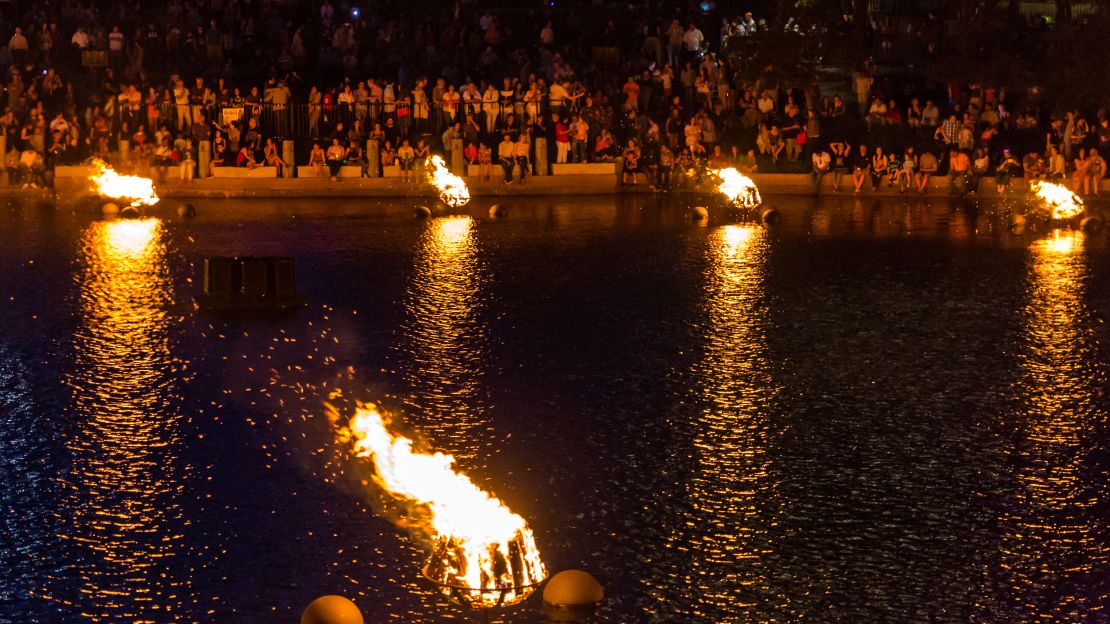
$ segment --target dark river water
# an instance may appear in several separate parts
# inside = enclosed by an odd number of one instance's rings
[[[708,225],[688,219],[689,199],[607,198],[513,200],[508,219],[491,220],[478,200],[466,214],[417,221],[408,203],[371,200],[197,201],[198,218],[183,221],[168,201],[144,221],[98,221],[94,206],[62,207],[30,203],[0,206],[0,622],[295,622],[314,597],[333,592],[353,598],[371,622],[463,622],[474,617],[444,599],[418,575],[428,544],[391,520],[397,514],[369,484],[366,465],[339,452],[323,403],[377,400],[530,523],[549,570],[588,569],[606,586],[599,622],[1110,622],[1110,451],[1108,412],[1110,257],[1105,234],[1008,233],[1006,206],[951,204],[944,200],[775,199],[785,220],[768,231],[714,206]],[[309,307],[286,318],[219,319],[192,310],[203,258],[216,255],[293,256]],[[506,622],[546,622],[538,595],[499,616]]]

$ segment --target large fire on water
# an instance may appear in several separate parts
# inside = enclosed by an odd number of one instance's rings
[[[438,585],[443,594],[473,608],[492,608],[519,603],[528,597],[545,578],[546,572],[531,530],[523,519],[490,494],[480,489],[465,475],[454,470],[452,456],[438,452],[430,454],[414,450],[412,440],[389,431],[389,420],[374,404],[360,404],[347,424],[339,426],[341,440],[350,444],[356,456],[370,459],[375,469],[374,480],[392,497],[403,503],[418,506],[427,513],[427,521],[419,525],[435,543],[433,552],[423,571],[426,577]]]
[[[753,180],[742,174],[735,167],[718,170],[709,170],[710,174],[722,180],[717,187],[718,191],[727,197],[732,204],[745,208],[754,208],[759,206],[762,201],[758,189]]]
[[[1036,181],[1031,184],[1031,190],[1051,213],[1053,220],[1069,219],[1082,213],[1085,209],[1082,199],[1063,185],[1042,181]]]
[[[120,175],[105,162],[95,158],[91,163],[94,172],[89,179],[94,183],[97,194],[107,198],[129,201],[131,206],[138,207],[143,205],[151,206],[159,202],[159,198],[153,189],[153,183],[151,179],[130,175]]]
[[[439,155],[433,155],[428,159],[425,169],[428,182],[438,190],[441,201],[446,205],[452,208],[460,208],[470,202],[470,194],[464,179],[450,172],[446,166],[444,161]]]

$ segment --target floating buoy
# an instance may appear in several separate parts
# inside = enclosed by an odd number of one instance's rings
[[[120,210],[119,206],[116,203],[109,202],[102,205],[101,209],[103,215],[113,216],[119,214]]]
[[[1013,214],[1010,220],[1010,231],[1016,234],[1020,234],[1024,232],[1026,225],[1026,217],[1022,214]]]
[[[696,206],[691,209],[691,216],[694,220],[698,221],[707,220],[709,216],[709,213],[707,208],[703,206]]]
[[[432,215],[432,210],[426,206],[416,206],[414,210],[415,217],[418,219],[430,218]]]
[[[121,209],[119,213],[121,217],[128,218],[137,218],[141,217],[141,211],[136,207],[132,206],[128,206]]]
[[[1095,216],[1090,216],[1083,219],[1080,223],[1081,230],[1088,233],[1095,232],[1101,229],[1103,225],[1102,218]]]
[[[195,217],[197,213],[196,209],[192,204],[186,203],[178,207],[177,212],[178,216],[189,217]]]
[[[493,204],[489,209],[488,213],[490,218],[500,218],[508,216],[508,208],[501,204]]]
[[[363,616],[355,604],[347,598],[336,595],[325,595],[311,602],[303,613],[300,620],[301,624],[364,624]]]
[[[544,602],[551,605],[571,607],[597,604],[602,601],[604,594],[603,587],[590,573],[580,570],[573,569],[560,572],[552,577],[547,583],[544,589],[543,596]]]
[[[773,225],[781,222],[781,215],[777,209],[768,207],[762,210],[760,214],[760,222],[766,225]]]

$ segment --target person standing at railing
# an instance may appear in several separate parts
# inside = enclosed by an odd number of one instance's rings
[[[398,85],[395,115],[397,119],[398,129],[401,135],[407,136],[410,132],[412,122],[411,113],[411,98],[409,93],[403,85]]]
[[[461,96],[464,106],[464,115],[472,115],[476,117],[480,114],[481,110],[482,94],[475,83],[472,80],[462,87]]]
[[[265,96],[265,101],[272,106],[273,113],[273,117],[275,125],[272,129],[268,129],[268,133],[274,134],[280,137],[288,136],[288,103],[291,96],[290,90],[284,81],[278,81],[272,88],[268,86]]]
[[[205,89],[204,80],[201,76],[194,79],[194,85],[189,91],[188,98],[190,109],[190,119],[195,122],[199,115],[204,114],[204,91]]]
[[[442,127],[448,124],[443,106],[444,102],[444,95],[447,90],[446,80],[439,78],[435,82],[430,91],[430,105],[435,117],[433,122],[436,128]]]
[[[410,97],[412,101],[412,109],[415,128],[418,132],[426,131],[428,127],[429,112],[430,110],[426,88],[427,81],[421,77],[416,83],[410,93]]]
[[[336,98],[340,114],[340,118],[348,123],[354,115],[355,97],[350,85],[346,83]]]
[[[367,80],[367,87],[369,94],[368,104],[369,106],[369,117],[372,123],[377,123],[381,118],[384,92],[382,86],[374,79]]]
[[[482,107],[485,122],[484,129],[487,134],[492,133],[496,127],[499,108],[499,94],[497,90],[491,83],[487,87],[482,96]]]
[[[550,110],[560,114],[561,116],[566,115],[567,108],[570,102],[570,93],[568,89],[569,82],[564,82],[554,81],[549,90],[549,102]]]
[[[364,81],[359,81],[354,91],[355,111],[355,117],[364,127],[368,117],[368,108],[369,92]]]
[[[173,92],[173,96],[176,108],[177,124],[177,130],[180,131],[191,126],[192,118],[190,104],[190,96],[188,88],[186,88],[183,80],[177,80]]]
[[[534,120],[538,118],[541,96],[538,84],[535,81],[529,84],[528,89],[524,95],[525,110],[528,120]]]
[[[502,123],[503,123],[507,115],[514,112],[514,103],[517,98],[518,86],[514,79],[504,78],[502,82],[502,87],[498,90],[499,100],[499,113]]]

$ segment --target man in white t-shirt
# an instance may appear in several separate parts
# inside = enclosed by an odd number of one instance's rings
[[[688,56],[688,60],[692,62],[696,60],[697,55],[702,49],[704,42],[704,35],[693,22],[688,27],[683,36],[683,40],[686,52]]]
[[[551,109],[556,112],[562,113],[569,102],[569,92],[566,87],[566,82],[554,81],[549,90],[549,98]]]

